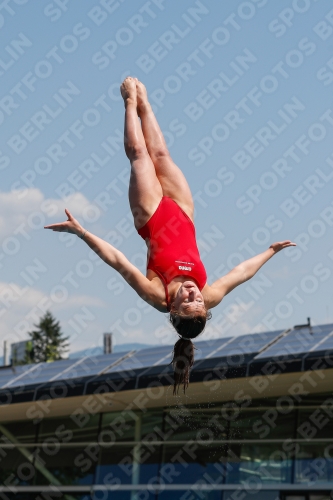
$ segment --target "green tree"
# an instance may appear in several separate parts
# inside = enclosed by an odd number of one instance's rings
[[[68,337],[64,336],[61,330],[60,324],[52,315],[48,310],[43,317],[41,317],[38,324],[33,326],[37,329],[27,333],[30,337],[31,343],[28,344],[26,351],[26,362],[31,363],[48,362],[63,359],[63,355],[68,351]]]

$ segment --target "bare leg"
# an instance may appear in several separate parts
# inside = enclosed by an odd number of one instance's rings
[[[170,197],[178,204],[193,221],[194,206],[191,191],[184,175],[177,165],[173,161],[168,150],[162,133],[148,100],[146,90],[143,84],[136,79],[138,109],[138,113],[141,119],[141,125],[147,149],[156,170],[156,174],[162,187],[163,195]]]
[[[121,86],[121,93],[123,97],[125,106],[125,117],[124,140],[125,152],[131,163],[131,174],[129,186],[129,201],[136,229],[140,229],[149,219],[153,214],[158,206],[163,195],[162,187],[157,177],[154,165],[148,153],[137,113],[136,83],[134,79],[129,77],[125,79]]]

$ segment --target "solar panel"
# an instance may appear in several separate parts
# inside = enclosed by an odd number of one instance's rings
[[[166,346],[161,346],[144,349],[137,352],[120,363],[106,371],[105,373],[128,371],[143,368],[162,365],[170,363],[171,359],[172,348],[171,344]]]
[[[57,374],[63,371],[68,367],[73,364],[77,360],[69,359],[59,361],[51,362],[46,362],[35,364],[32,369],[27,371],[22,377],[14,379],[8,384],[8,387],[13,387],[17,385],[22,385],[23,382],[25,386],[26,385],[30,385],[45,382],[49,380]]]
[[[17,385],[22,385],[24,378],[28,376],[28,373],[37,368],[38,365],[34,364],[26,364],[28,365],[24,365],[14,366],[14,367],[7,370],[6,371],[7,375],[2,379],[1,377],[1,383],[0,387],[4,387],[2,388],[8,387],[12,384],[17,381]]]
[[[270,358],[292,355],[297,355],[308,352],[328,336],[332,327],[327,329],[328,325],[324,325],[324,327],[315,326],[310,328],[306,327],[292,330],[285,336],[255,357],[255,360],[259,359]]]
[[[55,376],[51,377],[49,381],[60,380],[64,379],[65,378],[71,378],[75,377],[77,372],[78,366],[79,365],[84,363],[88,357],[89,356],[85,356],[85,357],[79,359],[68,367],[56,374]]]
[[[40,383],[56,381],[66,379],[79,378],[92,376],[100,374],[102,372],[117,361],[130,352],[126,353],[117,353],[94,356],[89,356],[82,358],[79,360],[71,359],[53,363],[43,363],[43,365],[48,365],[42,367],[38,375],[34,377],[33,383]]]
[[[210,342],[200,342],[201,353],[196,358],[197,360],[218,357],[237,356],[247,354],[257,353],[264,347],[277,337],[282,331],[267,332],[252,334],[248,334],[240,336],[217,340],[215,349],[211,350],[210,345],[206,346],[202,345]],[[199,347],[199,342],[196,346]]]
[[[203,341],[198,342],[194,341],[196,349],[195,354],[195,360],[198,361],[202,359],[205,359],[209,357],[213,357],[222,356],[221,350],[230,343],[234,339],[231,337],[224,337],[226,338],[215,339]]]
[[[16,373],[11,369],[4,369],[0,371],[0,388],[1,388],[12,379],[16,376]]]
[[[126,351],[121,353],[115,353],[103,355],[95,356],[91,356],[83,358],[80,363],[70,369],[68,373],[64,374],[66,378],[79,378],[92,376],[100,374],[101,372],[106,373],[108,372],[108,367],[115,364],[119,360],[125,356],[129,355],[131,351]]]
[[[327,325],[326,331],[329,333],[325,337],[309,350],[310,354],[312,352],[324,351],[333,349],[333,325]]]

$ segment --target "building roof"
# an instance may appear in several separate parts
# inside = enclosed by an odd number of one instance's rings
[[[171,361],[172,347],[168,345],[105,355],[88,356],[77,359],[68,359],[54,362],[1,368],[0,373],[0,400],[2,404],[11,404],[35,401],[52,394],[52,398],[80,396],[96,393],[103,384],[107,386],[107,392],[118,392],[147,388],[156,384],[165,386],[173,384]],[[191,382],[201,382],[205,380],[232,379],[277,373],[282,374],[333,367],[333,324],[326,325],[295,327],[285,330],[272,331],[196,342],[195,363],[191,373]]]

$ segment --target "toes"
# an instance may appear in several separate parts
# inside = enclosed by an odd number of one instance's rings
[[[134,84],[134,79],[132,77],[128,77],[126,78],[125,78],[121,85],[121,87],[130,87],[133,82]]]
[[[128,98],[129,97],[135,97],[136,91],[135,79],[131,77],[127,77],[122,83],[120,87],[121,94],[124,99]]]

